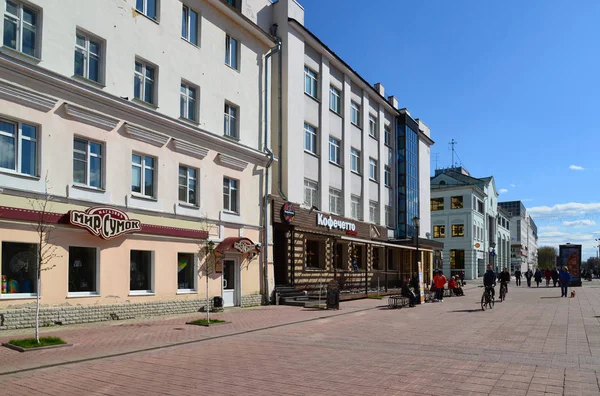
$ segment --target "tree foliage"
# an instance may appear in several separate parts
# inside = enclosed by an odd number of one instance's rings
[[[589,271],[592,270],[600,271],[600,258],[593,257],[589,257],[591,258],[588,258],[585,264],[585,269]]]
[[[550,268],[550,269],[554,268],[556,264],[557,250],[555,247],[549,246],[543,246],[538,249],[538,267],[542,269]]]

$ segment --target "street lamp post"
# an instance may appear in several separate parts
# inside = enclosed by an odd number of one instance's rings
[[[419,217],[415,216],[412,220],[415,231],[415,241],[416,249],[414,263],[414,268],[413,273],[417,274],[418,283],[418,287],[415,287],[416,290],[414,292],[417,298],[417,303],[420,304],[421,302],[421,288],[422,276],[419,272],[419,264],[418,266],[419,258],[419,233],[420,221]],[[412,279],[412,273],[411,276]]]
[[[493,266],[491,267],[496,269],[496,272],[498,272],[498,268],[495,267],[494,263],[495,249],[496,245],[495,242],[490,242],[489,250],[490,260],[490,264]]]
[[[597,250],[597,258],[600,258],[600,238],[596,238],[595,241],[599,244],[596,246]]]

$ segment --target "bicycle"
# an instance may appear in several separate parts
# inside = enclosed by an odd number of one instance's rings
[[[492,286],[486,286],[484,290],[484,292],[481,299],[481,307],[483,311],[485,311],[487,306],[488,307],[493,310],[494,303],[494,299],[492,296]]]
[[[505,283],[501,283],[500,287],[499,298],[500,296],[500,301],[503,302],[505,300],[506,296],[506,289],[507,285]]]

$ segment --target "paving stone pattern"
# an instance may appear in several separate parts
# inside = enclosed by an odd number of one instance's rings
[[[134,353],[0,376],[2,387],[13,395],[111,395],[115,394],[148,395],[441,395],[600,395],[600,281],[578,289],[576,298],[560,298],[560,289],[511,287],[505,303],[497,302],[493,310],[481,311],[478,303],[483,289],[469,289],[465,297],[446,298],[445,302],[395,310],[385,308],[385,300],[363,300],[342,303],[340,311],[323,311],[281,306],[230,310],[213,316],[233,321],[227,325],[204,328],[184,325],[187,316],[163,318],[151,321],[134,321],[77,326],[56,332],[75,345],[70,348],[24,354],[0,348],[0,370],[6,372],[129,351]],[[148,351],[132,352],[147,347],[180,343],[189,343]],[[24,331],[13,331],[10,336],[20,335]]]

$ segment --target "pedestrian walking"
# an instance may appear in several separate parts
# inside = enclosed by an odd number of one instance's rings
[[[533,274],[530,268],[527,272],[526,270],[525,276],[527,281],[527,286],[530,287],[531,287],[531,282],[533,275]]]
[[[516,286],[520,286],[521,284],[521,278],[522,274],[518,266],[514,273],[516,281]]]
[[[546,287],[549,287],[552,274],[551,270],[548,268],[547,268],[544,273],[546,281]]]
[[[465,286],[465,274],[464,270],[461,270],[460,273],[460,282],[462,286]]]
[[[418,272],[413,272],[412,279],[411,277],[410,284],[413,288],[416,300],[420,302],[420,286],[419,277],[417,273]]]
[[[564,266],[559,275],[559,279],[561,287],[561,297],[568,297],[567,292],[568,294],[568,286],[571,280],[571,275],[568,271],[568,267]]]
[[[444,291],[444,287],[446,283],[446,278],[441,270],[439,270],[437,275],[435,276],[434,280],[436,291],[436,298],[439,302],[443,302]]]
[[[536,282],[538,288],[541,282],[542,278],[542,274],[540,270],[538,269],[536,269],[536,271],[534,275],[534,278]]]
[[[552,273],[553,287],[556,287],[558,283],[558,279],[559,275],[557,269],[555,268],[553,268]]]

